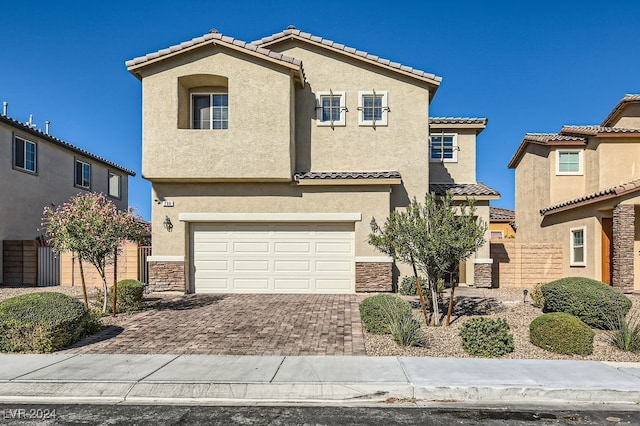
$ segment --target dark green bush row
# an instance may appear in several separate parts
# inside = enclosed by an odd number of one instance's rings
[[[593,349],[593,342],[595,333],[582,321],[577,317],[567,313],[561,312],[555,312],[542,315],[533,320],[530,325],[530,342],[543,349],[562,354],[572,354],[587,355],[592,353]]]
[[[544,300],[544,312],[564,312],[576,316],[591,327],[602,329],[608,329],[614,324],[619,315],[626,315],[631,306],[631,301],[616,289],[601,282],[581,277],[571,277],[554,281],[541,286],[541,290]]]
[[[406,301],[398,297],[391,294],[379,294],[365,299],[359,304],[361,318],[366,331],[377,334],[385,334],[390,333],[390,324],[395,316],[400,316],[406,314],[411,314],[411,305]]]
[[[505,319],[494,319],[483,317],[477,317],[469,320],[464,323],[461,329],[460,334],[462,341],[463,349],[468,353],[475,356],[486,357],[498,357],[514,351],[514,346],[513,337],[510,331],[509,325]]]
[[[81,337],[99,330],[100,326],[96,316],[86,310],[84,306],[79,300],[61,293],[49,292],[42,292],[18,296],[0,302],[0,352],[52,352],[78,341]]]
[[[116,303],[117,313],[136,311],[141,309],[144,290],[144,284],[139,281],[131,279],[119,281],[117,284],[117,299]],[[113,286],[110,286],[108,294],[107,313],[112,313],[113,309]],[[102,292],[99,292],[96,298],[95,306],[102,309],[103,301]]]

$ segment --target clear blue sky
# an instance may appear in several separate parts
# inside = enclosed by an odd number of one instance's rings
[[[493,205],[510,208],[514,206],[513,172],[506,166],[526,132],[557,132],[563,124],[599,124],[625,93],[640,93],[640,2],[636,1],[436,1],[326,1],[316,2],[224,0],[214,1],[114,1],[95,2],[36,0],[26,2],[3,2],[0,14],[2,45],[0,49],[0,101],[9,101],[9,116],[25,122],[31,113],[41,129],[46,119],[52,121],[51,134],[138,172],[130,182],[129,202],[147,219],[151,216],[150,185],[141,178],[141,83],[125,70],[124,61],[207,33],[211,28],[248,42],[280,31],[292,24],[300,29],[443,77],[443,82],[432,103],[431,116],[488,116],[489,124],[478,140],[477,179],[500,191],[502,199]]]

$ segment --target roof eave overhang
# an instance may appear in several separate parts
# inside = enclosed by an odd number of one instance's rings
[[[464,123],[456,124],[438,123],[436,124],[429,124],[429,128],[432,129],[444,130],[449,129],[469,129],[476,130],[476,135],[478,135],[486,128],[486,124],[462,124]]]
[[[127,66],[127,70],[135,76],[138,80],[142,80],[142,70],[147,67],[206,46],[218,46],[230,49],[292,70],[294,78],[304,87],[305,83],[305,79],[303,74],[301,65],[285,62],[239,46],[217,39],[213,39],[198,44],[163,55],[157,57],[140,63]]]
[[[417,75],[400,69],[394,68],[370,59],[352,54],[352,53],[339,49],[293,34],[288,34],[283,37],[260,44],[260,46],[265,48],[290,40],[296,40],[322,48],[348,57],[357,59],[361,61],[377,67],[397,73],[428,84],[431,90],[429,95],[431,100],[439,87],[442,79],[438,77],[432,78]]]
[[[401,178],[378,178],[374,179],[303,179],[295,180],[295,184],[302,186],[329,186],[360,185],[398,185],[402,183]]]
[[[500,195],[455,195],[451,198],[455,201],[463,201],[469,199],[471,199],[481,201],[485,201],[498,200],[500,199]]]

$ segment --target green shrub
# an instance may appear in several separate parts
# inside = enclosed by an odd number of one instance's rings
[[[401,295],[412,296],[417,296],[417,288],[414,276],[404,276],[399,287],[399,292]],[[427,295],[428,289],[427,280],[423,277],[419,277],[423,294]]]
[[[42,292],[22,295],[0,302],[0,352],[52,352],[78,341],[81,337],[99,330],[100,325],[95,315],[85,309],[83,303],[76,299],[61,293],[51,292]]]
[[[468,353],[475,356],[488,357],[498,357],[514,351],[514,346],[513,337],[510,331],[509,325],[505,319],[494,319],[483,317],[477,317],[467,321],[462,325],[460,333],[462,340],[463,349]]]
[[[136,311],[141,309],[144,290],[144,284],[137,280],[129,279],[127,280],[122,280],[117,283],[117,313]],[[108,294],[107,309],[107,313],[113,313],[113,286],[110,286]],[[102,291],[99,291],[96,297],[95,306],[102,310],[103,302]]]
[[[539,308],[543,308],[544,306],[544,297],[541,289],[543,284],[539,283],[534,286],[534,287],[532,291],[530,292],[530,296],[532,301],[532,305]]]
[[[407,313],[411,314],[411,307],[410,303],[398,297],[391,294],[379,294],[365,299],[359,304],[361,318],[366,331],[378,334],[387,334],[391,332],[390,325],[393,321],[393,317],[403,315],[403,313]]]
[[[626,315],[631,306],[631,301],[616,289],[601,282],[581,277],[571,277],[562,279],[545,284],[540,288],[544,299],[544,312],[564,312],[576,316],[591,327],[602,329],[609,329],[615,322],[619,315]]]
[[[624,315],[619,315],[615,324],[611,325],[610,339],[615,346],[624,351],[633,352],[640,351],[640,317],[634,317],[627,319]]]
[[[403,311],[394,311],[390,316],[389,330],[395,342],[403,346],[413,346],[422,347],[426,345],[426,337],[422,329],[419,321],[409,312]]]
[[[587,355],[592,353],[593,349],[593,342],[595,333],[582,321],[577,317],[567,313],[561,312],[554,312],[541,315],[532,321],[530,325],[530,341],[535,345],[546,350],[561,354],[572,354]]]

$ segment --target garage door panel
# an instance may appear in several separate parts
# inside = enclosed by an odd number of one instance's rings
[[[274,272],[311,272],[311,261],[307,260],[301,260],[297,261],[291,260],[286,260],[280,261],[276,260],[274,263]]]
[[[311,279],[286,279],[278,278],[274,280],[274,289],[277,291],[290,291],[294,290],[302,292],[309,292],[312,290]]]
[[[277,223],[243,224],[219,224],[193,224],[191,230],[192,234],[192,284],[196,292],[214,292],[303,293],[352,293],[354,289],[355,274],[354,267],[354,224],[328,224],[306,223],[287,224]]]
[[[270,262],[267,260],[233,260],[232,263],[232,271],[236,271],[243,272],[247,271],[250,272],[255,272],[268,273],[269,271]]]

